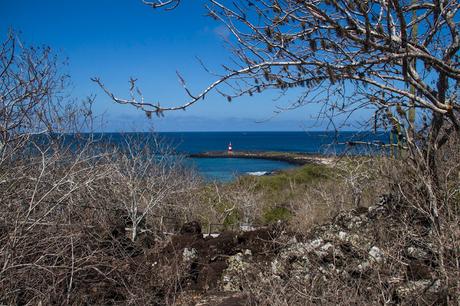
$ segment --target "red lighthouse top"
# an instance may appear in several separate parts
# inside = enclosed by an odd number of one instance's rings
[[[233,151],[232,148],[232,146],[231,141],[228,146],[228,151],[229,153]]]

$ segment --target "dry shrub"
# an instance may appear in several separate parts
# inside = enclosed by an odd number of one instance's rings
[[[186,208],[188,220],[197,220],[202,223],[206,232],[214,232],[226,229],[236,229],[240,223],[249,224],[254,224],[258,222],[258,218],[263,214],[262,210],[264,203],[263,193],[256,191],[255,185],[255,181],[248,181],[244,185],[237,182],[231,183],[225,183],[211,182],[206,184],[198,185],[198,188],[193,189],[193,201],[187,201],[188,205]]]
[[[321,224],[330,219],[339,212],[353,207],[352,202],[352,197],[346,185],[341,181],[328,181],[312,186],[307,187],[302,198],[296,203],[293,217],[289,222],[291,230],[300,233],[307,233],[316,225]]]
[[[15,154],[0,164],[1,181],[0,200],[2,207],[0,218],[1,225],[0,280],[1,302],[8,304],[42,303],[47,304],[97,304],[134,302],[143,304],[164,302],[165,297],[177,286],[179,271],[166,273],[172,277],[155,278],[157,267],[147,262],[161,246],[146,231],[156,230],[147,222],[149,214],[156,212],[167,197],[181,196],[179,191],[186,193],[188,185],[181,185],[186,179],[175,179],[180,175],[175,164],[152,158],[144,150],[141,159],[122,151],[99,146],[90,138],[66,145],[59,145],[51,139],[44,141],[42,137],[38,142],[30,142],[35,152],[18,159]],[[133,229],[138,232],[134,236]]]
[[[460,254],[460,144],[458,139],[452,138],[436,153],[436,164],[435,173],[428,172],[421,167],[414,166],[413,162],[409,159],[393,160],[385,165],[382,172],[389,180],[401,224],[405,231],[401,238],[406,241],[417,239],[419,244],[429,251],[432,256],[428,264],[434,267],[432,278],[440,279],[445,296],[446,303],[458,303],[460,298],[460,267],[458,258]],[[433,209],[431,192],[435,194],[437,201],[437,210]]]
[[[328,179],[317,182],[313,182],[302,189],[301,196],[296,199],[292,206],[294,212],[294,216],[290,221],[290,227],[294,232],[303,233],[307,233],[316,225],[324,223],[343,211],[363,207],[368,207],[375,204],[379,196],[386,193],[388,186],[388,182],[383,179],[378,173],[379,165],[384,162],[384,158],[378,157],[367,157],[343,156],[339,161],[332,166],[332,176]]]

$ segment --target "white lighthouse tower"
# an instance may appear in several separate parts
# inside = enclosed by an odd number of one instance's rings
[[[228,154],[233,154],[233,151],[231,141],[228,146]]]

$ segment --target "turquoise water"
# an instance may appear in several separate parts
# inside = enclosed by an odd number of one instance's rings
[[[203,175],[205,179],[212,181],[213,180],[224,182],[232,181],[236,176],[249,173],[261,175],[265,172],[268,173],[278,170],[291,168],[296,166],[285,162],[268,160],[258,159],[228,158],[195,158],[190,160],[190,165],[195,168]]]

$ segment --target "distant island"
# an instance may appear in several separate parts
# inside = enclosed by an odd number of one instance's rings
[[[195,158],[235,158],[258,159],[274,160],[279,161],[283,161],[289,163],[298,165],[313,164],[320,164],[327,165],[332,163],[336,158],[335,156],[295,152],[282,152],[260,151],[210,151],[208,152],[195,153],[188,155],[188,157]]]

